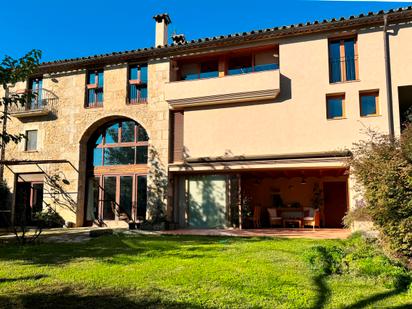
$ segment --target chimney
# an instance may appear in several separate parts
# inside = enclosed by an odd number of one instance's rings
[[[175,34],[173,35],[172,36],[172,41],[176,44],[180,45],[185,43],[186,42],[185,35],[183,34]]]
[[[155,19],[156,23],[155,43],[155,47],[162,46],[164,46],[168,44],[168,26],[171,22],[171,20],[168,14],[166,13],[164,14],[160,14],[153,17]]]

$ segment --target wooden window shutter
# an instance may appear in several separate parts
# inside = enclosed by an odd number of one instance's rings
[[[184,145],[183,141],[184,129],[184,112],[182,111],[178,111],[173,113],[173,162],[179,162],[183,161],[183,151]]]

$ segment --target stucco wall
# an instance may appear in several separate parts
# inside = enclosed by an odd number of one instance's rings
[[[358,33],[359,81],[330,84],[328,66],[328,37],[334,36],[317,35],[279,41],[280,47],[281,94],[276,101],[236,105],[222,108],[200,108],[185,111],[184,136],[184,144],[187,155],[194,157],[221,156],[226,154],[233,155],[261,155],[331,151],[349,148],[358,140],[366,138],[365,131],[370,128],[384,133],[388,132],[387,108],[383,42],[383,32],[379,29],[373,31],[363,30]],[[410,54],[406,51],[411,50],[412,28],[402,28],[396,36],[391,36],[391,48],[393,83],[394,89],[399,84],[412,84],[412,67],[405,64],[411,63]],[[379,102],[380,116],[372,117],[360,117],[359,91],[379,90]],[[327,120],[326,115],[326,94],[345,93],[346,118],[339,120]],[[397,97],[394,95],[395,119],[399,118],[397,111]]]

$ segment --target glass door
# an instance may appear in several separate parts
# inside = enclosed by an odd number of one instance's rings
[[[104,221],[105,220],[114,220],[116,216],[117,202],[116,204],[117,186],[117,177],[115,176],[104,176],[103,189],[103,216],[99,216],[102,217]]]
[[[130,175],[108,175],[94,176],[89,178],[86,214],[88,221],[93,221],[96,217],[100,220],[114,220],[118,219],[123,220],[133,221],[146,218],[147,202],[147,175],[140,175],[132,174]]]
[[[134,219],[133,212],[133,180],[133,176],[120,176],[120,189],[119,196],[120,194],[119,207],[119,212],[121,217],[126,219],[132,220]]]

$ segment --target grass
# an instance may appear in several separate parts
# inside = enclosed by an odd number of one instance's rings
[[[412,308],[412,289],[406,291],[387,288],[372,277],[360,277],[347,274],[343,275],[317,276],[308,266],[303,253],[317,245],[333,245],[342,242],[337,240],[322,240],[266,238],[232,238],[216,237],[112,235],[100,237],[84,243],[46,243],[26,246],[10,245],[0,245],[0,308],[137,308],[141,307],[166,308],[345,308],[383,307]]]

